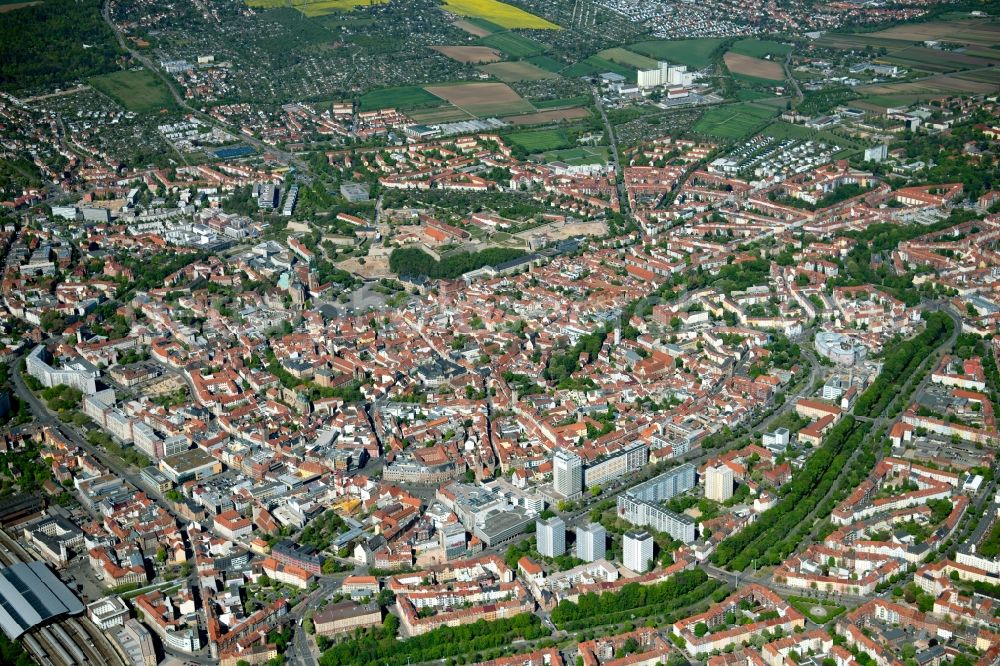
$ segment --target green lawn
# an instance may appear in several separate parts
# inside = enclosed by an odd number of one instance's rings
[[[503,32],[486,36],[477,41],[480,45],[492,47],[498,49],[507,55],[516,58],[540,55],[547,50],[544,46],[533,40],[511,32]]]
[[[783,58],[792,48],[792,46],[784,43],[767,40],[751,39],[736,41],[730,49],[731,52],[752,57],[761,58],[770,55],[774,58]]]
[[[806,616],[816,624],[825,624],[835,618],[846,610],[845,606],[840,605],[829,601],[814,599],[803,597],[790,596],[787,601],[797,610]]]
[[[121,71],[90,78],[90,84],[95,88],[113,98],[127,109],[136,113],[148,113],[175,108],[175,102],[165,83],[157,76],[146,69]]]
[[[446,102],[418,86],[402,86],[398,87],[378,89],[368,92],[360,98],[360,110],[366,111],[384,108],[396,108],[402,110],[440,106]]]
[[[723,40],[718,38],[697,38],[699,39],[675,40],[653,40],[640,42],[627,46],[628,50],[647,56],[656,60],[665,60],[671,63],[677,63],[697,69],[703,68],[709,65],[713,54]]]
[[[700,133],[724,139],[738,139],[749,135],[764,125],[767,120],[777,115],[777,109],[763,107],[750,102],[728,105],[707,109],[694,126],[694,131]]]
[[[547,129],[546,130],[524,131],[513,132],[505,136],[506,139],[520,146],[527,151],[534,153],[564,148],[568,145],[569,139],[564,129]]]

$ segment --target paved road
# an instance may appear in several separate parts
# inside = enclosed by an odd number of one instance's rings
[[[620,211],[623,215],[628,216],[630,212],[628,200],[623,181],[624,175],[620,162],[616,136],[614,130],[607,117],[603,104],[599,89],[595,86],[592,92],[595,104],[602,118],[610,147],[619,201]]]

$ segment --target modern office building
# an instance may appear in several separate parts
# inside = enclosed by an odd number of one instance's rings
[[[582,527],[579,527],[576,532],[576,557],[587,562],[594,562],[604,558],[606,553],[606,530],[601,524],[594,522]]]
[[[618,515],[631,524],[642,527],[649,526],[685,543],[692,543],[695,539],[695,522],[688,516],[673,512],[663,507],[662,503],[694,487],[696,474],[694,466],[689,463],[669,471],[630,489],[618,496]]]
[[[705,476],[705,498],[719,502],[723,502],[731,498],[733,494],[734,479],[732,470],[728,467],[724,465],[707,468]]]
[[[563,520],[557,516],[544,520],[536,520],[536,543],[538,552],[545,557],[556,557],[565,554],[565,524]]]
[[[581,458],[572,452],[561,449],[555,453],[553,460],[553,487],[556,492],[566,498],[574,498],[582,492],[583,486],[583,464]]]
[[[653,559],[653,537],[646,531],[632,531],[626,533],[623,538],[623,563],[626,568],[638,573],[643,573],[647,571]]]

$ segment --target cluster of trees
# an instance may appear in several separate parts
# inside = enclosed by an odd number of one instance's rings
[[[167,276],[193,263],[207,259],[209,253],[197,252],[167,252],[149,256],[125,256],[121,258],[120,263],[133,271],[135,279],[131,281],[120,279],[120,285],[117,296],[122,300],[127,300],[130,295],[138,291],[146,291],[151,289],[164,287]]]
[[[312,546],[318,551],[323,551],[330,547],[334,539],[341,533],[346,530],[346,523],[336,512],[330,510],[310,521],[302,532],[298,540],[300,544]]]
[[[340,642],[326,651],[320,659],[321,666],[402,666],[406,664],[435,661],[457,655],[473,653],[508,646],[517,640],[533,640],[549,635],[548,631],[536,615],[525,613],[509,618],[489,622],[481,620],[473,624],[454,627],[441,627],[402,642],[396,639],[398,619],[391,615],[387,617],[382,630],[369,633],[359,638]]]
[[[577,602],[563,601],[552,611],[551,619],[556,626],[567,631],[574,631],[646,616],[672,612],[706,599],[722,586],[721,582],[709,578],[703,570],[696,569],[680,572],[663,582],[652,585],[626,584],[620,590],[599,595],[591,593],[581,595]]]
[[[735,291],[745,290],[750,287],[767,283],[770,270],[770,262],[762,259],[738,263],[731,263],[723,266],[715,276],[702,271],[700,266],[695,274],[688,280],[688,289],[693,290],[708,286],[713,286],[721,290],[728,295]]]
[[[807,519],[814,510],[820,518],[832,512],[835,498],[825,498],[840,475],[845,476],[840,488],[850,488],[861,480],[876,460],[869,444],[864,441],[871,425],[847,415],[830,432],[822,447],[811,457],[793,479],[781,489],[782,497],[777,505],[763,514],[757,522],[721,543],[711,558],[715,564],[737,570],[744,570],[755,560],[760,564],[776,564],[789,555],[812,528]],[[872,418],[881,414],[900,393],[901,387],[936,346],[949,335],[953,324],[949,317],[941,313],[930,313],[924,331],[913,339],[901,342],[887,353],[883,371],[859,399],[855,407],[855,414]],[[854,453],[864,442],[864,448],[844,474],[844,469]]]
[[[899,392],[902,386],[917,368],[937,346],[943,340],[951,333],[954,324],[950,317],[940,312],[933,312],[926,315],[926,328],[920,335],[899,344],[885,355],[882,371],[869,388],[859,397],[853,412],[859,416],[872,417],[882,413]]]
[[[836,188],[825,196],[820,199],[814,204],[797,198],[789,197],[779,197],[773,192],[768,195],[770,200],[778,202],[784,205],[813,211],[829,207],[846,200],[860,195],[869,190],[857,184],[846,184]]]
[[[40,454],[40,446],[36,443],[30,443],[21,451],[9,452],[4,455],[4,465],[0,470],[0,497],[5,497],[15,493],[15,489],[22,494],[32,494],[40,490],[43,484],[51,478],[50,459],[41,459]],[[15,479],[12,474],[16,471],[19,476]]]
[[[759,520],[742,531],[720,543],[711,560],[720,567],[728,565],[734,570],[744,570],[756,559],[760,564],[778,563],[792,551],[797,543],[794,534],[828,491],[850,456],[850,452],[860,444],[868,429],[867,425],[856,422],[852,416],[846,416],[830,432],[823,446],[809,458],[804,466],[791,482],[782,487],[783,497],[776,506],[762,514]]]
[[[41,3],[0,14],[0,89],[13,92],[53,87],[117,69],[116,60],[121,53],[109,27],[102,19],[100,0],[47,0]]]
[[[598,330],[583,336],[570,348],[560,353],[553,353],[543,374],[546,379],[557,382],[562,382],[570,378],[574,373],[580,369],[580,355],[587,352],[591,363],[596,359],[609,332],[606,326]]]
[[[475,253],[460,252],[444,258],[440,261],[435,260],[432,256],[417,248],[397,248],[392,251],[389,262],[390,270],[397,275],[418,276],[426,276],[433,279],[454,279],[467,272],[489,265],[498,265],[521,257],[525,254],[521,250],[504,248],[489,248]]]

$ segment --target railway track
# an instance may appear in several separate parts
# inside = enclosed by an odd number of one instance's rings
[[[75,618],[69,617],[48,625],[34,629],[22,636],[23,643],[34,659],[45,666],[118,666],[124,663],[105,635],[86,617]],[[5,566],[34,560],[17,541],[4,530],[0,529],[0,561]]]

